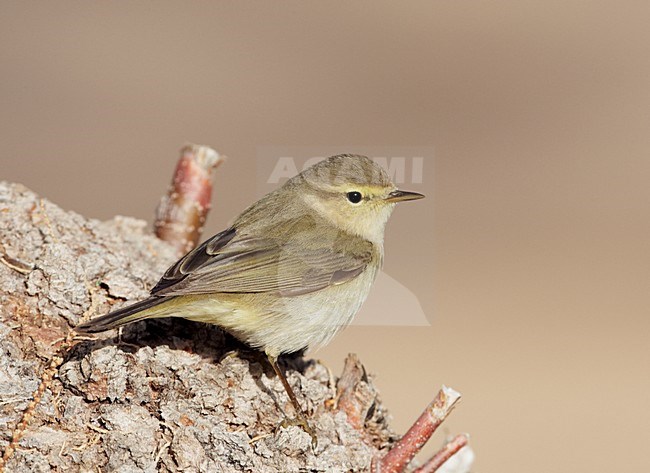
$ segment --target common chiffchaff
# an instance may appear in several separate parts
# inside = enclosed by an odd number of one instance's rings
[[[316,441],[313,431],[307,423],[293,392],[277,364],[277,356],[327,343],[341,328],[349,324],[366,298],[383,261],[383,242],[385,225],[397,202],[423,198],[421,194],[398,190],[384,170],[367,157],[354,155],[338,155],[320,162],[287,181],[282,187],[268,194],[245,210],[228,229],[212,237],[183,257],[166,271],[147,299],[82,324],[75,329],[80,332],[98,332],[143,319],[175,316],[218,325],[248,345],[264,351],[284,386],[297,412],[297,421]]]

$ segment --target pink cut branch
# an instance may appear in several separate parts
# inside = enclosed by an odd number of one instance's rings
[[[166,195],[161,199],[156,212],[156,219],[154,225],[156,235],[161,239],[175,246],[180,254],[185,253],[193,248],[199,241],[210,206],[212,189],[212,171],[224,161],[224,157],[211,148],[199,145],[188,145],[182,149],[180,159],[177,164],[172,183]]]
[[[371,473],[402,473],[407,466],[453,409],[460,398],[460,394],[453,389],[443,386],[435,398],[407,432],[382,459],[374,458],[371,467]]]
[[[420,468],[416,469],[414,473],[434,473],[450,458],[454,455],[462,448],[468,444],[468,438],[466,434],[461,434],[445,444],[427,463]]]

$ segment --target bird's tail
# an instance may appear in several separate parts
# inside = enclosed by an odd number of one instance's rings
[[[83,333],[93,333],[105,331],[123,325],[148,318],[156,317],[157,311],[151,309],[165,302],[169,301],[174,298],[166,297],[151,297],[144,300],[83,323],[74,328],[75,331]]]

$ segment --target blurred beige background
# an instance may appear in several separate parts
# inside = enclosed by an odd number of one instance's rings
[[[650,276],[650,3],[643,1],[511,1],[268,3],[3,2],[0,11],[0,178],[23,183],[62,206],[102,220],[119,213],[151,220],[159,195],[166,188],[181,145],[188,141],[209,144],[232,158],[218,172],[208,232],[215,232],[258,196],[256,176],[258,149],[265,146],[434,146],[435,157],[424,164],[423,183],[413,188],[429,195],[427,200],[397,208],[387,230],[385,271],[418,296],[431,327],[353,326],[317,355],[338,371],[347,352],[356,351],[376,378],[399,431],[405,430],[444,382],[463,392],[464,400],[445,425],[450,433],[471,432],[478,472],[650,471],[650,459],[645,452],[650,434],[649,280]]]

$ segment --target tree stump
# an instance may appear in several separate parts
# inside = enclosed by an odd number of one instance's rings
[[[345,385],[338,388],[346,397],[344,405],[353,404],[354,419],[350,423],[344,407],[339,408],[336,381],[324,364],[298,356],[284,360],[288,378],[318,434],[318,447],[312,451],[309,436],[298,427],[278,427],[285,415],[294,415],[282,385],[262,358],[215,327],[174,318],[144,321],[94,337],[75,337],[71,330],[78,322],[145,297],[164,271],[178,257],[175,248],[150,234],[146,222],[120,216],[104,223],[67,212],[18,184],[0,183],[0,434],[1,468],[8,472],[88,471],[135,472],[356,472],[368,470],[372,459],[386,451],[396,437],[386,423],[387,414],[372,383],[353,356],[346,366],[357,374],[345,375]]]

